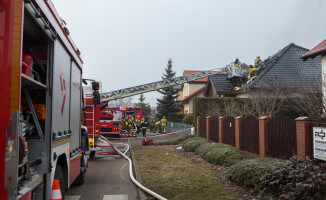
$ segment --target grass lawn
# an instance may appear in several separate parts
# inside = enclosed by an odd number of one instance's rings
[[[189,200],[194,199],[199,200],[206,199],[204,200],[215,199],[236,199],[236,194],[227,187],[217,181],[215,177],[216,171],[202,166],[192,161],[188,158],[181,155],[175,148],[178,146],[136,146],[132,148],[137,161],[138,167],[141,174],[143,185],[164,197],[168,199],[179,200]],[[148,199],[154,199],[153,197]]]

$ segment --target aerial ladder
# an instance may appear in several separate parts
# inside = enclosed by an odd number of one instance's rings
[[[202,78],[216,74],[220,73],[223,71],[219,68],[199,72],[174,78],[166,79],[159,81],[153,82],[146,84],[136,86],[118,90],[107,92],[105,92],[101,93],[101,103],[105,103],[110,101],[128,97],[157,90],[169,87],[171,87],[179,85],[196,80]]]
[[[217,74],[222,72],[222,70],[218,68],[217,68],[205,71],[203,71],[178,77],[163,80],[127,88],[108,92],[101,92],[101,96],[100,100],[99,111],[105,109],[110,101],[124,98],[137,95],[140,94],[159,90],[164,88],[171,87],[179,85],[212,75]],[[97,138],[96,134],[91,134],[90,135],[90,141],[94,141],[91,143],[94,145],[96,144]],[[96,147],[91,145],[90,151],[93,152],[100,149]],[[95,123],[94,119],[93,118],[93,123]],[[94,129],[93,132],[94,133]]]

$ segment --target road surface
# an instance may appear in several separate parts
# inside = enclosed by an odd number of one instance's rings
[[[65,200],[138,200],[139,196],[138,191],[136,187],[131,181],[129,175],[129,164],[127,160],[117,155],[108,155],[100,156],[96,155],[96,156],[90,159],[85,181],[83,185],[79,186],[72,186],[65,194]]]

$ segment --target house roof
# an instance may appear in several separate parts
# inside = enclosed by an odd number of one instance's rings
[[[212,85],[216,93],[217,92],[224,92],[228,91],[228,88],[229,82],[225,79],[229,76],[225,73],[218,73],[220,74],[216,74],[209,76],[209,81]]]
[[[184,70],[183,75],[187,75],[195,73],[202,72],[202,71],[188,70]],[[205,78],[198,79],[192,82],[207,82],[208,78],[209,77],[205,77]]]
[[[305,59],[312,58],[313,58],[319,55],[324,54],[326,53],[326,39],[323,41],[315,47],[309,51],[305,53],[302,57],[302,59],[307,60]]]
[[[258,88],[265,87],[267,83],[278,79],[287,86],[294,87],[302,87],[308,85],[313,85],[317,84],[321,86],[321,77],[322,73],[321,68],[321,58],[320,56],[313,60],[304,61],[299,58],[309,50],[292,43],[291,44],[282,49],[264,61],[266,65],[254,81],[242,87],[241,89]]]
[[[204,91],[204,90],[206,86],[204,86],[202,87],[191,94],[183,98],[181,101],[184,102],[188,101],[196,95],[202,91]]]

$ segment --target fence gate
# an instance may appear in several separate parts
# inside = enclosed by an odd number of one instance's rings
[[[249,117],[244,118],[242,122],[241,129],[242,127],[242,133],[240,149],[246,151],[257,154],[259,154],[259,121],[256,117],[252,116],[247,116]]]
[[[235,119],[232,117],[227,117],[224,121],[223,126],[224,130],[223,139],[223,143],[228,144],[234,146],[235,146]]]
[[[268,125],[268,150],[267,154],[272,157],[279,158],[287,159],[291,157],[296,154],[296,124],[295,120],[290,118],[286,116],[279,116],[275,118],[268,122],[267,127]]]
[[[211,120],[211,128],[210,126],[211,130],[210,128],[211,131],[210,140],[214,142],[219,142],[219,118],[217,117],[212,117]]]
[[[206,138],[206,117],[200,117],[200,125],[199,132],[200,130],[199,136],[205,138]]]

